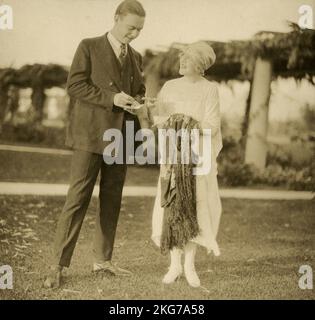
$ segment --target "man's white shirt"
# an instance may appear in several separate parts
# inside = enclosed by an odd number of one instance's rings
[[[121,47],[122,43],[115,38],[110,31],[109,33],[108,31],[107,37],[110,43],[117,58],[119,59],[119,57],[121,53]],[[128,47],[125,43],[126,53],[128,49]]]

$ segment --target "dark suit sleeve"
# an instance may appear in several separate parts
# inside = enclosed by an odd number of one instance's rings
[[[103,107],[112,109],[114,103],[113,103],[116,92],[110,91],[111,90],[102,89],[91,83],[90,77],[91,71],[91,64],[89,52],[88,47],[83,39],[79,45],[76,51],[70,70],[67,83],[67,91],[70,96],[75,98],[89,103],[99,105]]]

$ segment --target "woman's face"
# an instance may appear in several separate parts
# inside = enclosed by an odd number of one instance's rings
[[[184,75],[200,75],[200,72],[198,72],[197,68],[192,58],[189,53],[190,52],[181,52],[179,56],[180,60],[180,65],[179,74]]]

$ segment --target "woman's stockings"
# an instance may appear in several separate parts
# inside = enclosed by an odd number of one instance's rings
[[[200,280],[196,272],[195,267],[195,257],[197,246],[194,242],[190,242],[185,246],[184,251],[185,255],[184,270],[186,278],[190,286],[195,287],[199,287],[200,285]]]
[[[169,269],[169,271],[165,275],[162,281],[163,283],[168,284],[173,283],[182,273],[182,269],[181,260],[182,250],[176,248],[170,251],[171,263]]]

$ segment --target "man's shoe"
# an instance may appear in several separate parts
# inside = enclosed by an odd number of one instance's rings
[[[107,273],[113,276],[125,276],[130,275],[133,273],[128,270],[124,269],[114,265],[111,261],[105,261],[107,262],[98,263],[94,263],[93,266],[93,272],[96,273]]]
[[[43,286],[48,289],[55,288],[59,288],[61,284],[62,278],[62,266],[56,266],[54,267],[53,267],[49,274],[45,279]]]

